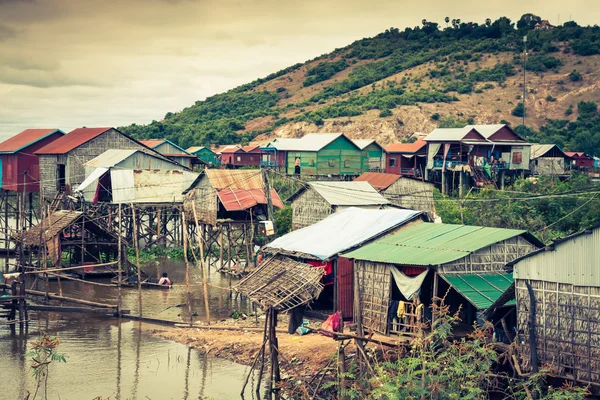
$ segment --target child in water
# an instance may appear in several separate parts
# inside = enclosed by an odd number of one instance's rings
[[[171,285],[171,282],[169,278],[168,279],[168,274],[165,272],[163,272],[161,277],[158,283],[158,284],[163,285]]]

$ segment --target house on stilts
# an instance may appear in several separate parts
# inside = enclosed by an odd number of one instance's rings
[[[337,310],[341,310],[345,319],[353,316],[354,279],[353,262],[347,258],[341,257],[340,253],[358,247],[392,232],[403,226],[419,221],[424,215],[419,211],[395,209],[380,210],[376,209],[365,209],[350,207],[336,213],[312,225],[289,233],[278,238],[267,245],[262,249],[263,253],[287,257],[318,267],[325,267],[324,285],[325,289],[312,309],[317,309],[327,313]]]

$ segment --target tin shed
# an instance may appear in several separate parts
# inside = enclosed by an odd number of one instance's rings
[[[392,204],[379,193],[367,182],[345,182],[318,181],[314,182],[310,182],[301,188],[287,200],[291,203],[292,211],[292,229],[297,229],[311,225],[343,209],[350,207],[357,207],[369,209],[380,209]]]
[[[576,380],[584,383],[600,382],[600,228],[597,226],[556,241],[552,245],[529,254],[513,262],[517,308],[517,326],[525,338],[534,337],[536,344],[536,357],[538,365],[549,365],[552,371],[559,376]],[[523,369],[528,371],[532,369],[531,349],[528,340],[524,340]]]
[[[401,229],[394,233],[350,252],[343,253],[344,257],[354,260],[356,282],[360,295],[354,308],[362,311],[361,317],[363,325],[385,335],[394,334],[414,334],[433,317],[429,311],[433,297],[442,296],[447,292],[446,303],[454,313],[462,308],[464,315],[464,329],[468,329],[476,321],[480,322],[480,315],[495,303],[512,282],[512,275],[505,272],[506,264],[543,246],[537,239],[525,231],[519,230],[432,223],[422,223]],[[406,305],[406,312],[401,316],[394,311],[400,304]]]
[[[188,152],[167,139],[149,139],[147,140],[140,140],[140,143],[156,151],[166,157],[180,164],[186,168],[192,169],[193,164],[200,163],[200,159],[195,155]]]
[[[39,192],[40,171],[38,158],[34,152],[63,136],[65,133],[58,129],[28,129],[8,139],[0,144],[0,187],[4,190],[10,191]]]

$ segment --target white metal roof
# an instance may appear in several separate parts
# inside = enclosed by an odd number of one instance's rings
[[[356,145],[362,150],[371,144],[375,142],[375,143],[377,142],[373,139],[352,139],[352,142]]]
[[[532,144],[531,149],[531,153],[530,158],[533,159],[540,157],[541,157],[549,151],[556,145],[552,144]]]
[[[110,170],[111,180],[113,203],[162,203],[183,202],[183,191],[189,187],[195,180],[199,174],[194,172],[175,170],[158,171],[154,170]]]
[[[75,190],[75,192],[83,192],[84,198],[87,202],[92,202],[98,185],[98,181],[101,176],[109,170],[109,168],[101,167],[97,167]]]
[[[139,150],[133,149],[110,149],[89,161],[84,164],[87,166],[94,167],[98,167],[109,168],[114,166],[126,159],[138,151]]]
[[[391,203],[381,195],[369,182],[363,181],[339,182],[318,181],[316,182],[309,182],[310,187],[316,191],[331,205],[351,206],[374,205],[383,205]]]
[[[318,151],[342,135],[341,133],[323,133],[321,134],[314,133],[305,135],[301,138],[284,138],[276,139],[269,144],[270,147],[274,147],[278,150],[289,151]]]
[[[507,126],[504,124],[491,124],[487,125],[468,125],[464,128],[467,132],[471,130],[472,129],[474,129],[487,139],[497,132],[505,126]]]
[[[428,141],[458,141],[462,140],[471,129],[463,128],[435,128],[430,134],[426,136],[423,140]]]
[[[409,221],[421,212],[417,211],[400,209],[376,210],[368,210],[351,207],[331,215],[315,224],[289,233],[277,239],[268,245],[267,249],[280,249],[292,252],[305,253],[324,260],[376,237]]]

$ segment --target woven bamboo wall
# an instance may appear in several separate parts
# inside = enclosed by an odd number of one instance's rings
[[[534,292],[536,307],[535,326],[537,339],[536,343],[538,360],[546,368],[561,376],[572,377],[577,380],[589,382],[600,382],[600,287],[587,287],[543,281],[529,281]],[[523,331],[524,343],[522,355],[522,364],[525,370],[531,370],[529,342],[530,297],[524,280],[516,279],[517,319],[518,329]]]
[[[300,229],[300,228],[312,225],[322,220],[333,213],[333,210],[330,204],[312,188],[308,188],[293,201],[291,205],[293,211],[292,218],[292,230]]]
[[[211,185],[209,179],[205,176],[203,176],[193,189],[188,192],[184,197],[184,210],[186,214],[186,219],[190,221],[194,221],[193,205],[194,203],[199,222],[214,226],[216,225],[217,219],[217,212],[218,208],[217,193],[215,189]]]
[[[362,323],[364,327],[372,329],[377,332],[387,335],[388,324],[387,323],[387,317],[391,294],[391,274],[389,265],[363,261],[355,260],[355,267],[357,271],[358,279],[358,286],[362,319]]]
[[[504,268],[507,263],[527,254],[537,249],[537,247],[533,245],[522,237],[517,236],[478,250],[468,256],[450,263],[442,265],[438,270],[442,273],[461,272],[465,273],[480,272],[504,272]]]
[[[434,185],[430,183],[407,178],[400,178],[381,194],[393,204],[399,207],[427,212],[431,219],[435,213],[435,208],[433,196],[433,191]]]

